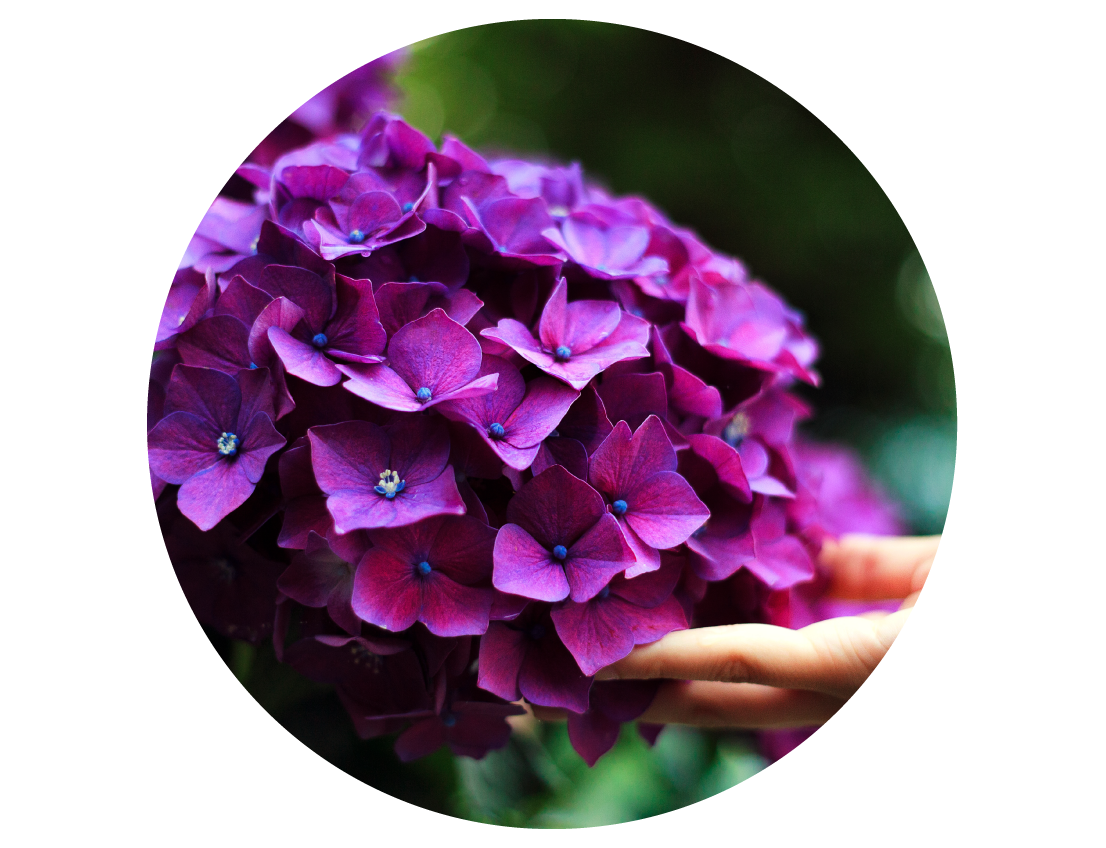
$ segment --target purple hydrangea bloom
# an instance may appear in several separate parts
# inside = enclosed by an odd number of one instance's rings
[[[351,378],[343,385],[351,392],[385,408],[403,411],[421,411],[447,400],[456,400],[488,394],[497,388],[496,374],[480,376],[481,350],[476,338],[440,309],[434,309],[425,316],[402,327],[388,342],[386,364],[338,366],[338,370]]]
[[[495,541],[493,585],[501,591],[537,600],[555,602],[569,597],[581,603],[596,595],[614,575],[626,569],[634,560],[633,551],[626,545],[616,519],[606,511],[602,496],[591,487],[559,466],[553,466],[531,480],[511,499],[507,509],[508,523],[501,527]]]
[[[828,580],[814,565],[823,538],[849,529],[888,527],[893,516],[851,459],[796,442],[794,423],[808,412],[792,391],[796,379],[814,383],[816,346],[796,313],[736,261],[714,251],[641,198],[618,198],[587,182],[580,167],[487,159],[448,135],[440,146],[393,114],[359,114],[364,98],[343,82],[290,118],[240,167],[197,230],[169,293],[158,332],[148,402],[151,483],[174,567],[200,621],[225,636],[257,642],[271,634],[277,660],[334,689],[362,739],[397,732],[396,753],[406,761],[444,746],[477,759],[507,741],[514,699],[570,710],[569,738],[590,765],[613,745],[622,723],[639,718],[654,696],[657,682],[592,683],[600,669],[676,628],[745,621],[794,627],[841,610],[823,597]],[[651,744],[661,726],[638,726]]]
[[[577,301],[569,304],[567,300],[567,284],[562,277],[555,287],[541,315],[537,340],[521,322],[509,318],[501,320],[496,327],[483,330],[481,334],[510,347],[526,360],[535,364],[545,372],[580,390],[596,375],[615,362],[648,356],[649,323],[622,311],[616,301]]]
[[[658,418],[651,414],[632,435],[626,420],[621,420],[590,458],[588,482],[605,497],[637,561],[625,574],[629,578],[660,568],[660,550],[681,544],[710,517],[709,511],[678,471],[676,454]]]
[[[336,532],[342,534],[361,528],[399,527],[437,515],[464,513],[465,508],[458,492],[452,469],[447,465],[450,447],[446,432],[440,421],[420,416],[400,416],[384,427],[360,420],[314,427],[308,431],[314,474],[320,488],[327,496],[327,508],[333,518]]]
[[[178,365],[174,370],[165,397],[165,416],[148,436],[151,470],[168,483],[181,485],[176,502],[182,513],[203,530],[210,529],[249,497],[263,473],[267,459],[283,446],[286,440],[273,427],[272,388],[267,369],[241,371],[234,377],[212,369]]]
[[[475,584],[486,584],[491,575],[495,530],[471,516],[437,516],[401,528],[373,530],[368,534],[373,546],[359,562],[354,583],[353,609],[361,619],[387,630],[404,631],[419,620],[436,636],[480,635],[487,630],[492,600],[492,590]]]

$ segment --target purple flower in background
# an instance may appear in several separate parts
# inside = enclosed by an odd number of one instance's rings
[[[452,469],[447,465],[450,447],[447,434],[440,421],[421,416],[399,416],[384,427],[360,420],[314,427],[308,431],[314,474],[320,488],[327,496],[327,508],[334,520],[335,529],[340,535],[361,528],[399,527],[436,515],[464,513],[465,508],[457,489]]]
[[[155,350],[161,350],[172,346],[177,335],[188,330],[198,322],[215,303],[216,289],[214,274],[204,274],[190,268],[181,268],[175,275],[164,307],[155,342]]]
[[[406,325],[423,317],[435,309],[441,309],[454,321],[463,326],[480,310],[484,303],[471,292],[465,289],[450,293],[444,284],[435,282],[387,282],[378,288],[375,295],[381,322],[389,338]]]
[[[581,479],[587,479],[588,459],[613,429],[602,401],[592,386],[587,386],[557,426],[542,443],[531,467],[534,476],[553,465],[560,465]]]
[[[616,744],[622,723],[635,720],[646,711],[655,697],[660,681],[601,681],[594,684],[591,690],[588,710],[582,714],[570,713],[567,722],[568,736],[573,747],[589,766],[593,766],[603,754],[607,753]],[[653,725],[657,734],[662,726]]]
[[[680,565],[673,563],[650,573],[630,579],[620,575],[616,577],[594,597],[583,603],[569,602],[552,612],[551,616],[559,636],[585,675],[593,675],[600,669],[628,655],[635,645],[656,641],[669,632],[687,628],[687,621],[682,606],[672,594],[681,573]]]
[[[387,344],[387,364],[338,366],[339,370],[350,378],[344,385],[349,391],[380,406],[400,411],[420,411],[447,400],[479,396],[495,391],[498,382],[495,374],[480,376],[481,350],[476,338],[440,309],[433,309],[430,313],[398,330]]]
[[[658,418],[652,415],[632,434],[625,420],[618,422],[611,433],[590,458],[588,482],[605,497],[638,562],[625,572],[628,578],[658,569],[661,565],[659,550],[674,547],[682,543],[710,517],[709,510],[695,494],[688,482],[677,472],[677,456]]]
[[[276,543],[282,548],[305,549],[311,532],[325,538],[334,523],[326,507],[326,496],[316,483],[311,463],[310,447],[305,438],[301,439],[280,456],[278,467],[281,491],[285,499],[282,526]]]
[[[284,595],[308,607],[317,608],[326,608],[333,621],[349,634],[355,636],[360,633],[361,623],[351,606],[355,565],[336,553],[322,536],[313,531],[309,531],[305,550],[293,557],[292,563],[281,575],[276,585]]]
[[[256,251],[261,229],[269,214],[268,206],[218,197],[212,204],[193,237],[180,264],[181,268],[192,268],[201,273],[226,271],[240,260]]]
[[[775,389],[767,389],[737,407],[732,413],[707,422],[703,426],[703,432],[720,437],[736,450],[752,491],[789,498],[795,497],[795,475],[788,450],[796,419],[807,414],[807,409],[797,398]]]
[[[556,427],[580,393],[548,377],[539,377],[526,384],[516,367],[498,357],[484,354],[478,377],[495,374],[499,377],[496,392],[477,397],[446,401],[440,408],[443,414],[472,425],[493,451],[510,467],[523,471],[531,466],[542,442]]]
[[[590,275],[607,280],[667,273],[668,263],[661,257],[644,255],[650,241],[650,229],[611,212],[609,208],[595,206],[574,212],[564,219],[559,229],[554,227],[542,232],[544,236],[559,247],[576,263],[585,269]]]
[[[542,313],[539,325],[539,339],[535,339],[528,329],[518,321],[508,318],[501,320],[496,327],[483,330],[482,335],[509,346],[525,359],[580,391],[596,375],[615,362],[648,356],[649,323],[623,312],[615,301],[585,301],[567,302],[567,284],[562,277],[555,287]]]
[[[480,635],[487,630],[492,599],[492,590],[475,584],[487,583],[492,571],[492,554],[496,530],[469,516],[439,516],[397,529],[377,529],[369,533],[373,546],[359,562],[354,583],[353,609],[361,619],[388,630],[402,632],[419,620],[434,634],[440,636]]]
[[[493,621],[481,639],[478,663],[478,686],[509,701],[515,701],[522,697],[532,704],[566,709],[580,713],[587,709],[589,692],[594,678],[584,675],[558,636],[549,615],[549,605],[531,603],[522,613],[510,621]]]
[[[578,602],[591,598],[616,575],[634,561],[634,555],[625,542],[616,520],[606,511],[602,496],[587,484],[559,466],[553,466],[528,482],[508,504],[507,523],[500,530],[495,542],[493,585],[501,591],[543,601],[559,601],[569,597]]]
[[[395,749],[400,761],[407,762],[425,756],[446,745],[456,754],[480,760],[489,750],[501,748],[507,744],[512,726],[505,720],[508,716],[525,714],[521,706],[483,701],[469,701],[457,700],[439,714],[429,711],[421,714],[424,718],[414,724],[397,738]]]
[[[240,372],[234,377],[212,369],[177,365],[166,392],[165,416],[148,436],[150,465],[156,475],[167,482],[182,485],[177,495],[177,504],[182,513],[203,530],[208,530],[247,499],[262,476],[267,459],[286,443],[273,426],[272,385],[266,368]]]
[[[258,644],[269,636],[273,628],[278,592],[275,582],[285,566],[257,552],[241,542],[239,530],[227,521],[206,532],[201,532],[193,521],[166,508],[163,500],[159,509],[167,549],[182,589],[197,619],[225,636]]]
[[[788,308],[779,297],[760,284],[729,283],[716,275],[707,275],[710,284],[696,275],[691,278],[684,329],[708,351],[723,358],[741,361],[756,367],[787,373],[816,385],[819,378],[808,368],[817,354],[817,345],[801,331],[801,316]]]

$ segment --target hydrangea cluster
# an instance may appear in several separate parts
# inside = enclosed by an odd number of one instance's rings
[[[272,642],[278,658],[313,680],[333,685],[362,738],[397,733],[395,752],[406,761],[444,746],[474,758],[506,743],[520,702],[566,709],[571,743],[590,765],[614,744],[621,725],[644,714],[657,687],[653,682],[594,682],[597,671],[672,631],[699,625],[759,621],[786,624],[816,614],[808,589],[819,582],[814,560],[824,534],[895,520],[862,480],[832,465],[837,455],[795,444],[794,426],[808,411],[791,391],[797,380],[816,385],[816,347],[797,312],[732,258],[719,255],[640,198],[616,198],[584,180],[581,169],[514,160],[489,161],[448,135],[439,146],[397,117],[380,111],[356,135],[331,136],[239,170],[258,190],[232,220],[212,206],[173,281],[157,336],[149,405],[149,465],[167,546],[185,592],[201,623],[229,637]],[[652,742],[661,728],[642,724],[638,729]]]

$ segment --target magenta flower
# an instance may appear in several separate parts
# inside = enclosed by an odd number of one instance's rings
[[[682,325],[686,332],[712,354],[758,367],[789,374],[817,386],[818,376],[808,368],[817,354],[817,344],[801,331],[801,316],[789,309],[779,297],[760,284],[729,283],[717,275],[707,275],[710,284],[697,274],[691,277],[686,322]]]
[[[482,330],[481,334],[511,347],[521,356],[547,373],[580,390],[596,375],[615,362],[648,356],[649,323],[622,311],[615,301],[586,301],[567,302],[567,284],[563,278],[556,285],[543,310],[539,325],[539,339],[535,339],[522,323],[510,318],[502,319],[496,327]]]
[[[177,504],[182,513],[203,530],[210,529],[249,497],[262,475],[267,459],[286,443],[273,426],[272,388],[267,368],[240,372],[234,377],[212,369],[177,365],[167,388],[164,408],[166,415],[149,434],[149,458],[152,472],[167,483],[182,485],[177,495]]]
[[[361,622],[351,606],[355,565],[334,551],[324,538],[313,531],[309,531],[305,550],[293,557],[291,565],[277,579],[277,586],[284,595],[308,607],[315,608],[326,608],[332,620],[350,635],[357,636],[361,629]]]
[[[544,604],[530,604],[520,615],[509,621],[493,621],[481,639],[478,663],[478,686],[509,701],[516,701],[522,697],[532,704],[567,709],[581,714],[587,709],[589,692],[594,678],[584,675],[558,636],[549,615],[549,607]]]
[[[440,713],[429,711],[409,717],[423,716],[396,739],[395,751],[401,761],[408,762],[432,753],[447,744],[454,754],[480,759],[490,750],[501,748],[507,744],[511,733],[511,726],[506,720],[507,716],[525,714],[521,706],[481,701],[456,700]]]
[[[792,439],[795,420],[808,411],[798,399],[779,390],[765,390],[737,407],[732,414],[707,422],[703,428],[704,433],[718,436],[737,451],[752,492],[791,498],[795,496],[795,475],[787,448]]]
[[[634,561],[634,554],[625,542],[616,519],[607,512],[601,495],[588,485],[559,466],[552,466],[526,484],[507,505],[507,523],[500,530],[495,542],[493,585],[501,591],[538,600],[554,602],[569,597],[578,602],[592,598],[614,576]]]
[[[370,171],[351,175],[340,192],[315,210],[313,219],[302,223],[305,237],[324,259],[333,260],[356,254],[367,256],[375,249],[415,236],[427,227],[415,212],[433,185],[434,175],[432,165],[430,173],[415,184],[420,192],[416,197]]]
[[[350,378],[343,386],[351,392],[382,407],[402,411],[420,411],[447,400],[479,396],[495,391],[498,382],[495,374],[480,376],[481,350],[476,338],[440,309],[433,309],[430,313],[398,330],[387,344],[387,364],[337,366],[339,370]]]
[[[644,255],[650,241],[650,229],[604,207],[592,206],[570,214],[561,224],[560,229],[553,227],[542,232],[544,236],[563,250],[570,259],[585,269],[590,275],[607,280],[653,275],[668,272],[668,263],[661,257]]]
[[[580,393],[548,377],[540,377],[527,384],[517,369],[507,361],[495,356],[484,355],[478,376],[498,375],[497,390],[493,393],[477,397],[446,401],[439,408],[444,415],[471,424],[493,451],[509,466],[517,470],[523,470],[531,466],[542,442],[556,427]]]
[[[452,469],[447,465],[450,446],[442,421],[422,416],[399,416],[384,427],[359,420],[314,427],[308,431],[313,469],[318,485],[327,496],[327,508],[333,518],[336,532],[343,534],[353,530],[404,526],[436,515],[464,513],[465,509],[457,489]]]
[[[629,578],[660,568],[660,550],[681,544],[710,517],[710,512],[683,477],[677,473],[677,456],[658,417],[652,415],[632,434],[625,420],[619,421],[609,435],[590,458],[588,482],[605,497],[637,561],[625,574]]]
[[[370,283],[364,280],[352,280],[338,275],[336,279],[336,304],[334,312],[325,322],[313,324],[306,309],[290,330],[278,325],[270,326],[266,336],[288,373],[319,386],[336,385],[342,378],[335,362],[369,363],[382,361],[386,337],[380,322]]]
[[[635,645],[656,641],[669,632],[687,628],[687,621],[682,607],[672,593],[681,573],[680,566],[675,564],[632,579],[618,575],[594,597],[583,603],[569,602],[550,613],[559,636],[585,675],[593,675],[599,670],[628,655]]]
[[[394,632],[405,630],[419,620],[434,634],[440,636],[480,635],[487,630],[492,599],[492,589],[476,585],[486,583],[492,572],[492,555],[496,530],[469,516],[440,516],[395,529],[377,529],[368,533],[374,547],[360,560],[354,581],[353,610],[362,620]]]

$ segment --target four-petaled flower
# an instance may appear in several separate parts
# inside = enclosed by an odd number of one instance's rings
[[[177,365],[167,388],[164,406],[165,416],[148,435],[150,466],[155,475],[168,483],[181,485],[176,500],[181,512],[203,530],[209,530],[248,498],[261,478],[266,462],[286,441],[273,426],[272,388],[267,369],[244,370],[234,376],[209,368]]]

